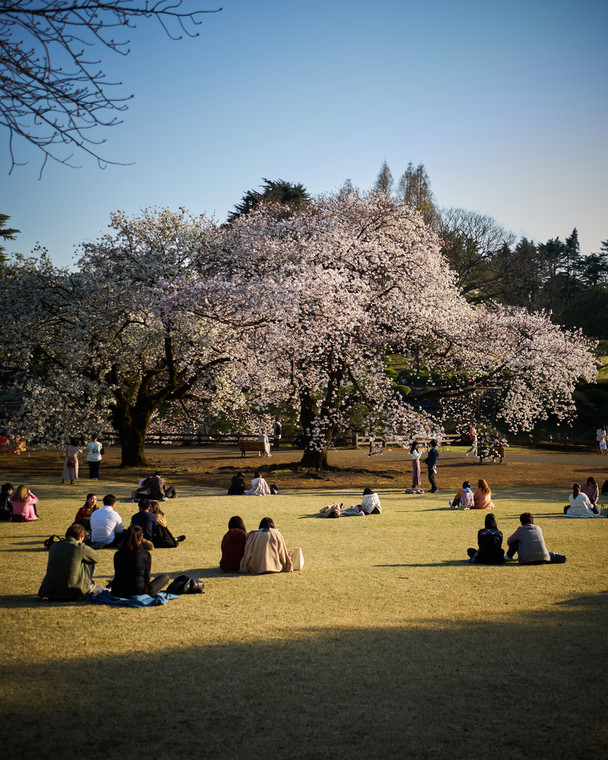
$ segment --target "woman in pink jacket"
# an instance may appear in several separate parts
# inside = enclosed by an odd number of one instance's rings
[[[35,504],[38,502],[38,498],[24,485],[20,485],[15,491],[11,498],[11,502],[13,515],[13,520],[18,521],[31,521],[38,520]]]

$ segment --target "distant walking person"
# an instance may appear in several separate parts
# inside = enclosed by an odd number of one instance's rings
[[[607,429],[605,425],[599,427],[596,432],[596,440],[598,449],[598,453],[601,455],[607,453]]]
[[[471,445],[469,449],[464,453],[468,458],[469,453],[472,453],[473,457],[477,457],[478,451],[477,453],[478,443],[476,428],[472,424],[469,430],[469,438]]]
[[[89,467],[89,479],[98,480],[99,478],[100,463],[102,459],[103,450],[103,446],[98,440],[98,435],[94,432],[91,437],[91,441],[87,445],[86,449],[87,455],[87,460]]]
[[[282,437],[282,425],[278,418],[275,418],[273,425],[273,448],[278,451],[279,447],[280,441]]]
[[[437,472],[437,462],[439,457],[439,453],[437,447],[437,441],[433,438],[430,442],[431,446],[429,450],[425,461],[428,469],[428,479],[431,485],[430,493],[434,493],[438,491],[435,479],[435,476]]]

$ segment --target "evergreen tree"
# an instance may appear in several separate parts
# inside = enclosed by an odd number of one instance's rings
[[[426,224],[435,228],[440,218],[431,188],[431,183],[424,165],[420,163],[415,169],[411,161],[398,182],[397,194],[398,198],[421,213]]]
[[[393,177],[389,167],[386,161],[384,161],[379,172],[374,186],[374,190],[382,193],[388,196],[392,194],[394,183]]]
[[[6,227],[7,222],[10,220],[10,216],[0,213],[0,239],[5,240],[14,240],[16,236],[20,231],[20,230],[13,228]],[[0,245],[0,271],[3,265],[6,261],[5,249],[4,245]]]
[[[300,183],[294,184],[281,179],[271,180],[263,177],[262,191],[252,190],[247,191],[240,202],[235,205],[235,210],[229,213],[226,223],[231,223],[240,216],[249,213],[263,202],[286,205],[296,207],[309,203],[311,198],[306,188]]]

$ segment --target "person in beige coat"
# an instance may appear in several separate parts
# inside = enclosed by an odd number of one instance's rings
[[[246,541],[244,553],[240,565],[240,572],[256,574],[279,572],[291,572],[293,568],[291,554],[287,549],[283,536],[275,527],[273,519],[266,517],[261,520],[259,529],[249,533]]]

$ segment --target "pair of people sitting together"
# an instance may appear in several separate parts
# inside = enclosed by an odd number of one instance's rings
[[[93,577],[95,565],[101,560],[101,553],[84,543],[85,527],[78,523],[73,523],[67,530],[65,539],[50,546],[46,574],[38,592],[39,597],[55,601],[81,600],[94,589]],[[124,533],[121,543],[114,556],[114,577],[109,583],[112,595],[122,598],[128,598],[134,595],[148,594],[155,597],[169,582],[169,577],[166,573],[151,579],[151,556],[144,535],[143,529],[138,525],[131,525]]]
[[[378,494],[368,487],[366,487],[363,492],[361,503],[344,509],[343,504],[332,504],[325,507],[320,510],[321,517],[334,518],[345,516],[365,516],[373,514],[380,514],[382,509],[380,500]]]
[[[456,494],[454,498],[448,502],[451,509],[494,509],[495,506],[491,499],[491,490],[485,479],[479,479],[477,490],[473,493],[469,481],[464,481],[461,488]]]
[[[245,477],[242,471],[233,476],[228,490],[227,495],[274,495],[278,494],[278,488],[274,483],[269,485],[267,481],[262,476],[260,472],[256,470],[254,477],[251,481],[251,485],[249,489],[246,488]]]
[[[519,564],[524,565],[567,562],[565,555],[547,550],[541,528],[534,523],[533,514],[526,512],[520,515],[520,525],[517,529],[507,540],[508,549],[506,555],[502,547],[503,533],[498,529],[495,514],[486,515],[484,528],[478,531],[478,549],[470,548],[467,551],[470,563],[491,565],[502,564],[508,560],[512,560],[517,552]]]
[[[262,519],[258,529],[247,533],[243,519],[238,516],[233,516],[228,523],[228,531],[224,536],[221,543],[221,551],[220,568],[226,572],[237,572],[255,574],[286,572],[301,569],[303,563],[301,549],[287,550],[284,538],[275,525],[272,519],[268,517]]]
[[[152,500],[159,501],[163,501],[176,497],[176,492],[174,486],[167,484],[160,472],[157,471],[153,474],[141,479],[137,488],[132,494],[132,500],[137,501],[141,498],[146,497]]]
[[[576,518],[590,518],[600,516],[598,507],[599,489],[593,477],[590,477],[582,488],[578,483],[573,484],[572,494],[569,495],[569,504],[564,507],[563,512],[567,517]]]

